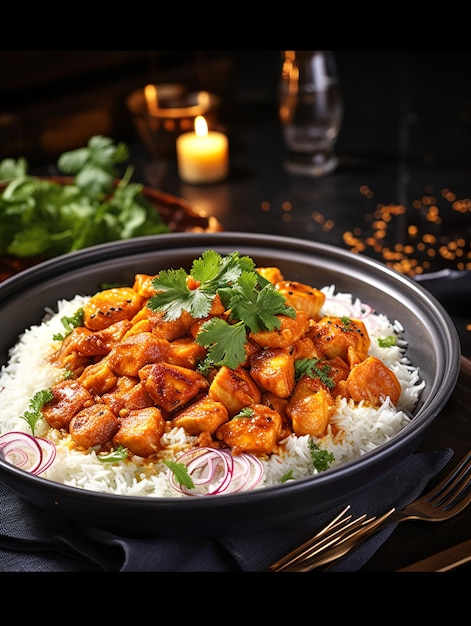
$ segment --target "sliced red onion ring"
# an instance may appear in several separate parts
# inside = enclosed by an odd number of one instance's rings
[[[252,454],[244,453],[233,456],[228,450],[213,448],[198,448],[186,452],[179,456],[176,462],[184,464],[193,481],[194,488],[189,488],[179,483],[171,469],[169,477],[172,487],[181,493],[194,496],[215,495],[253,489],[262,479],[264,471],[263,465],[259,459]]]
[[[53,443],[45,439],[35,437],[27,433],[12,431],[0,436],[0,450],[7,461],[19,468],[28,471],[33,474],[37,475],[43,472],[51,465],[55,458],[56,454],[56,449]]]
[[[357,307],[347,302],[341,300],[337,298],[326,297],[325,302],[339,307],[343,307],[347,316],[352,318],[359,319],[363,319],[374,313],[374,309],[369,305],[361,302],[361,311],[360,315],[356,314]]]

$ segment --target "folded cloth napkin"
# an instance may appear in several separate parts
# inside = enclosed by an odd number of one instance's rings
[[[262,572],[289,551],[312,536],[342,510],[342,506],[277,528],[250,533],[232,533],[226,536],[202,538],[179,538],[159,536],[138,538],[115,534],[97,527],[81,526],[55,513],[27,502],[7,487],[0,484],[0,572],[85,572],[96,571],[119,572]],[[410,456],[392,473],[346,503],[351,505],[350,513],[355,517],[365,514],[378,516],[393,507],[402,508],[419,496],[431,479],[440,472],[453,455],[451,448],[427,453],[417,453]],[[363,566],[395,529],[392,523],[331,567],[331,571],[357,571]]]

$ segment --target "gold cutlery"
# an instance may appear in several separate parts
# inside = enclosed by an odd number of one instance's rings
[[[325,527],[314,536],[271,565],[268,570],[273,572],[288,571],[309,571],[332,562],[343,556],[371,535],[389,524],[410,520],[416,520],[432,522],[447,520],[461,512],[471,501],[471,450],[464,458],[437,486],[408,505],[402,510],[391,509],[380,518],[372,517],[366,520],[366,514],[352,521],[350,516],[343,517],[350,507],[348,506]]]
[[[396,571],[399,572],[446,572],[459,567],[471,561],[471,540],[467,540],[424,559]]]

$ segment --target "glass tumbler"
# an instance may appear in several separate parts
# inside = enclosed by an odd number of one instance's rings
[[[340,129],[343,117],[343,101],[338,79],[336,61],[332,51],[283,51],[279,99],[279,117],[287,150],[287,155],[284,165],[287,171],[291,173],[315,177],[321,177],[333,171],[338,166],[338,159],[333,151]]]

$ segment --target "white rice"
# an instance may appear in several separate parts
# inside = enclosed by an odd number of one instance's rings
[[[369,354],[380,358],[396,375],[403,389],[396,407],[386,400],[379,409],[362,404],[354,406],[342,397],[326,435],[321,438],[312,438],[313,442],[335,456],[334,467],[359,457],[391,439],[411,421],[406,411],[412,411],[416,405],[424,387],[417,370],[405,356],[407,346],[402,337],[403,328],[398,321],[391,321],[384,315],[375,313],[364,316],[365,306],[349,294],[335,292],[335,286],[321,288],[327,298],[320,314],[361,318],[369,333],[371,340]],[[191,447],[196,438],[186,435],[183,429],[175,428],[165,434],[162,439],[163,449],[153,461],[134,456],[124,462],[104,463],[98,460],[95,449],[86,453],[74,449],[70,438],[49,427],[45,420],[39,420],[35,428],[35,436],[46,436],[57,445],[57,458],[51,467],[43,473],[42,477],[70,486],[93,491],[133,496],[170,497],[185,497],[171,487],[165,459],[175,460],[182,451]],[[77,296],[70,301],[60,300],[55,310],[48,310],[43,321],[26,329],[9,353],[9,362],[0,369],[0,435],[13,430],[31,433],[29,426],[21,416],[29,407],[29,402],[36,392],[47,388],[62,379],[64,372],[46,363],[46,357],[59,348],[60,342],[52,339],[54,334],[63,332],[62,317],[70,317],[88,300],[88,296]],[[285,440],[283,452],[263,459],[264,477],[257,489],[280,484],[290,472],[291,480],[318,473],[313,467],[309,435],[299,437],[292,435]],[[377,338],[395,334],[397,338],[396,345],[385,348],[379,346]]]

